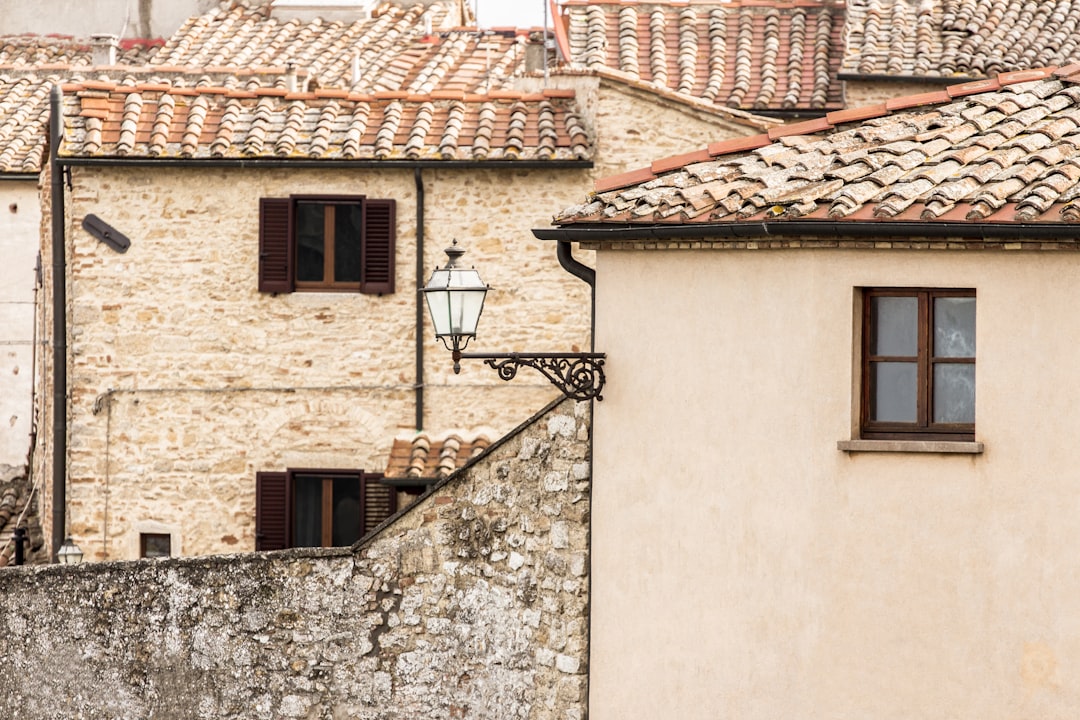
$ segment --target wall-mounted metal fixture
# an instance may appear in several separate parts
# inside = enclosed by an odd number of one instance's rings
[[[27,529],[24,527],[17,527],[14,531],[12,539],[14,546],[14,565],[19,566],[25,564],[25,547],[29,540]]]
[[[83,228],[100,241],[104,243],[114,250],[120,253],[125,253],[130,246],[130,241],[127,237],[95,215],[91,214],[85,217],[82,223]]]
[[[457,247],[456,239],[453,245],[446,250],[448,261],[445,267],[435,269],[423,290],[437,337],[452,354],[455,373],[460,373],[460,359],[480,359],[497,371],[502,380],[509,380],[516,376],[519,367],[528,366],[538,370],[568,397],[577,400],[602,400],[601,392],[605,383],[603,367],[606,355],[602,353],[514,353],[484,354],[463,352],[470,340],[476,336],[476,330],[488,289],[475,269],[458,267],[458,262],[465,251]]]

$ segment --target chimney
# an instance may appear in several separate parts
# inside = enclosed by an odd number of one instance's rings
[[[525,68],[527,72],[546,72],[547,67],[546,60],[546,43],[543,35],[539,33],[531,33],[525,47]]]
[[[119,43],[117,36],[109,34],[92,35],[90,41],[92,53],[92,64],[96,66],[111,66],[116,64],[117,56],[117,50]]]
[[[286,66],[285,78],[286,92],[293,93],[297,92],[298,87],[297,68],[294,62],[289,62]]]

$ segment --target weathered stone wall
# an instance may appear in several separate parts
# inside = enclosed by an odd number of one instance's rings
[[[0,639],[7,672],[0,674],[0,716],[27,720],[101,718],[335,718],[397,720],[420,718],[511,718],[579,720],[585,716],[587,641],[589,478],[589,405],[563,401],[520,429],[354,550],[305,550],[178,559],[5,569],[0,584]]]

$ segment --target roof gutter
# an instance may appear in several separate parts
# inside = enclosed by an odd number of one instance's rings
[[[523,169],[589,169],[593,167],[593,160],[379,160],[371,159],[357,160],[331,159],[319,160],[308,158],[291,159],[287,158],[141,158],[87,157],[61,157],[56,159],[60,166],[72,167],[115,166],[138,167],[223,167],[249,169],[282,168],[333,168],[418,169],[500,168]]]
[[[780,220],[774,221],[665,225],[623,225],[583,224],[554,228],[539,228],[531,231],[540,240],[592,242],[681,239],[686,238],[758,238],[800,236],[839,238],[901,238],[922,237],[982,240],[1037,240],[1042,239],[1077,240],[1080,236],[1080,226],[1073,224],[1025,223],[983,223],[928,221],[845,221]]]
[[[931,83],[937,85],[950,85],[961,84],[987,78],[983,76],[968,76],[954,77],[907,75],[893,75],[866,73],[838,73],[837,79],[841,81],[858,81],[894,83],[905,82],[912,82]]]

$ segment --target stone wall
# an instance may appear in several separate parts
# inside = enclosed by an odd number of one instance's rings
[[[393,720],[471,718],[580,719],[585,716],[590,472],[589,404],[561,401],[516,431],[353,550],[301,550],[194,558],[4,569],[0,588],[0,629],[6,672],[0,674],[0,716],[32,719],[131,718],[337,718]]]

